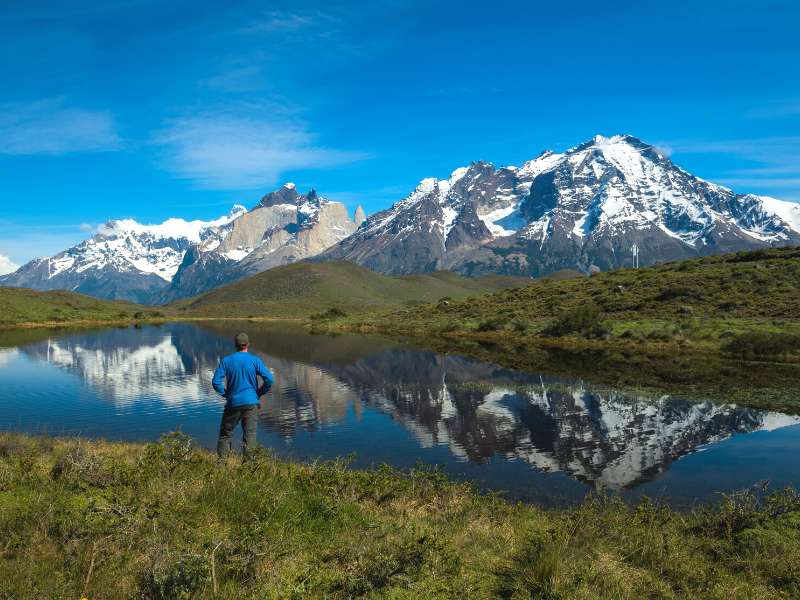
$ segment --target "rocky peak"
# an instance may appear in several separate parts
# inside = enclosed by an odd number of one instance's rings
[[[286,183],[280,188],[263,196],[259,203],[259,206],[264,207],[274,206],[282,204],[289,204],[296,205],[300,204],[301,197],[298,193],[294,183]]]
[[[388,209],[371,215],[355,234],[325,254],[329,257],[354,261],[383,273],[404,274],[443,268],[470,274],[497,272],[520,275],[537,275],[564,268],[587,270],[594,265],[604,269],[629,266],[632,244],[638,245],[640,265],[777,244],[800,243],[800,212],[796,205],[763,197],[739,194],[696,177],[675,165],[654,146],[631,135],[596,136],[562,153],[546,151],[519,167],[496,167],[481,160],[455,170],[448,179],[424,178],[411,194]]]
[[[366,214],[362,206],[358,205],[355,212],[354,216],[354,220],[356,227],[360,227],[362,223],[367,219]]]

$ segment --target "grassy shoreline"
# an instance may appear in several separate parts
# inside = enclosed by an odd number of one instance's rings
[[[749,360],[723,356],[714,348],[688,348],[666,342],[637,345],[624,340],[589,340],[577,338],[542,338],[511,333],[397,331],[393,328],[345,322],[312,325],[312,329],[320,334],[356,333],[375,334],[443,354],[458,354],[512,369],[574,379],[582,379],[593,384],[609,386],[621,391],[636,393],[677,395],[692,400],[745,404],[751,407],[800,414],[800,363],[793,361]]]
[[[264,453],[248,464],[233,460],[223,464],[182,436],[173,434],[154,445],[0,434],[0,580],[4,582],[1,597],[206,598],[453,598],[791,598],[800,593],[800,497],[791,489],[768,496],[754,491],[731,496],[716,507],[701,506],[683,513],[646,501],[631,507],[617,500],[593,497],[575,508],[546,510],[476,493],[469,485],[449,482],[439,474],[420,471],[401,473],[387,468],[365,471],[347,469],[344,463],[300,464],[276,459]]]
[[[273,322],[310,323],[308,319],[296,317],[235,317],[177,316],[171,316],[162,318],[124,319],[111,319],[107,320],[91,319],[64,321],[54,321],[20,322],[12,324],[0,324],[0,331],[11,331],[19,329],[66,329],[73,328],[77,329],[88,328],[162,324],[172,322],[198,322],[221,321],[258,322]]]

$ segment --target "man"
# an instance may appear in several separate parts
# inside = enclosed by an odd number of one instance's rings
[[[245,457],[257,447],[256,436],[260,397],[271,388],[273,381],[272,373],[268,370],[261,359],[249,353],[249,339],[246,333],[238,333],[234,339],[236,352],[221,359],[213,377],[212,384],[215,390],[226,398],[226,403],[222,417],[217,448],[218,456],[222,459],[231,452],[231,436],[237,425],[241,420],[243,432],[243,452]],[[258,375],[263,379],[263,384],[258,386]]]

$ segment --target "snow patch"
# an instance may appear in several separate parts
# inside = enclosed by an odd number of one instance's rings
[[[253,250],[252,248],[245,248],[240,246],[235,249],[220,253],[224,258],[237,262],[241,261],[243,259],[249,255]]]
[[[481,220],[494,237],[504,237],[514,235],[520,229],[525,226],[525,221],[519,210],[519,203],[515,203],[505,207],[494,210],[479,216]]]
[[[201,235],[204,231],[213,227],[218,227],[228,224],[242,214],[235,206],[231,213],[214,220],[209,221],[195,220],[189,221],[179,218],[171,218],[159,224],[145,225],[131,219],[125,219],[110,221],[98,229],[99,233],[104,236],[123,235],[127,233],[138,235],[148,235],[157,238],[185,239],[198,244],[201,240]]]
[[[758,197],[765,212],[771,215],[778,217],[794,231],[800,233],[800,203],[779,200],[768,196],[760,196]]]
[[[441,225],[442,229],[443,236],[443,240],[446,242],[448,238],[449,234],[453,227],[458,214],[456,210],[449,206],[442,206],[443,217],[443,221]]]

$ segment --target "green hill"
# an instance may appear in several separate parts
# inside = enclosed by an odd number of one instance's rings
[[[531,280],[496,275],[479,278],[469,278],[446,272],[398,277],[388,277],[348,262],[300,262],[269,270],[190,299],[169,305],[183,314],[193,316],[238,317],[304,317],[333,308],[350,313],[395,309],[436,301],[446,297],[457,299],[512,287],[526,285]]]
[[[23,288],[0,287],[0,328],[37,323],[65,324],[83,322],[128,321],[137,317],[147,317],[162,316],[152,309],[127,302],[102,300],[70,291],[50,291],[44,292]]]
[[[776,248],[669,263],[641,269],[627,269],[562,280],[538,279],[521,289],[504,290],[460,300],[410,307],[382,314],[355,315],[319,323],[316,330],[374,332],[413,340],[439,352],[456,352],[517,369],[575,377],[620,388],[645,389],[719,401],[735,401],[777,410],[798,412],[800,387],[800,248]]]
[[[491,330],[485,323],[494,319],[498,330],[515,322],[540,330],[565,315],[588,306],[595,310],[599,317],[616,325],[621,333],[640,321],[678,323],[689,321],[744,320],[771,322],[778,328],[800,320],[798,305],[800,285],[800,248],[777,248],[679,261],[641,269],[626,269],[596,274],[590,277],[544,278],[531,281],[523,289],[505,290],[452,302],[414,308],[386,316],[380,322],[408,329],[427,328],[434,324],[450,323],[460,330]]]

